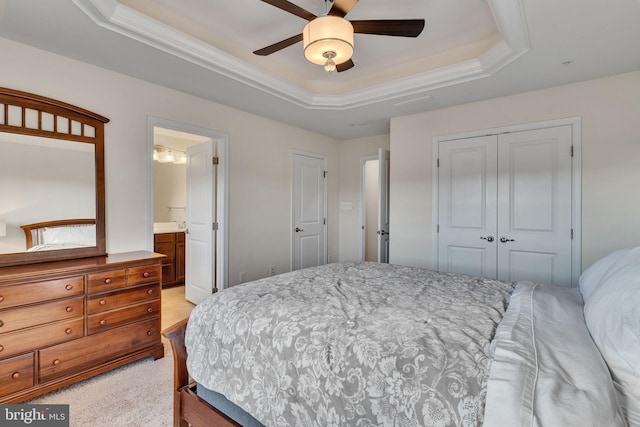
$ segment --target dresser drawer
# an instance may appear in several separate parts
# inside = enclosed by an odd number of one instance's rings
[[[125,306],[138,303],[149,300],[159,298],[161,290],[159,284],[147,285],[101,295],[95,295],[88,297],[87,310],[88,315],[94,314],[112,310]]]
[[[84,323],[82,318],[69,320],[36,327],[5,334],[0,334],[0,359],[29,351],[75,339],[82,337],[84,334]]]
[[[73,298],[17,308],[4,310],[0,311],[0,335],[8,332],[56,321],[81,317],[84,315],[84,297]]]
[[[101,332],[130,323],[137,321],[160,316],[161,304],[159,299],[111,311],[100,313],[88,317],[88,334],[93,334]]]
[[[25,389],[34,385],[34,352],[0,361],[0,397]]]
[[[88,276],[88,293],[95,293],[107,291],[125,287],[127,286],[127,273],[126,269],[122,269],[118,270],[113,270],[105,272],[90,274]]]
[[[160,264],[154,264],[145,266],[129,268],[129,285],[134,285],[150,283],[160,282],[162,273]]]
[[[160,317],[150,320],[129,325],[107,331],[103,333],[87,336],[80,339],[50,347],[39,351],[39,377],[41,382],[47,381],[58,378],[70,373],[75,373],[91,368],[100,364],[156,344],[160,341]]]
[[[84,280],[83,276],[75,276],[75,277],[37,282],[4,287],[0,287],[0,309],[35,303],[45,300],[50,300],[84,294]]]

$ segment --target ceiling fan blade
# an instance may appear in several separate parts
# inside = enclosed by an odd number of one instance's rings
[[[310,21],[318,17],[317,16],[306,10],[286,0],[261,0],[264,2],[290,13],[307,20]]]
[[[350,21],[354,28],[354,33],[367,34],[371,34],[391,36],[416,37],[421,33],[425,25],[425,19],[408,19],[406,20],[370,20]]]
[[[344,62],[345,63],[337,64],[336,66],[336,70],[337,72],[341,72],[346,71],[354,67],[355,64],[354,63],[350,58],[349,60]]]
[[[344,17],[358,2],[358,0],[334,0],[331,8],[328,14],[334,16]]]
[[[262,56],[266,56],[276,52],[294,44],[303,40],[303,34],[299,34],[289,38],[261,49],[257,50],[252,53]]]

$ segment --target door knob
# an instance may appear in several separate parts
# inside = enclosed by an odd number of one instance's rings
[[[304,230],[297,227],[295,228],[295,232],[300,232],[304,231]]]
[[[386,232],[385,230],[378,230],[377,233],[378,235],[382,235],[382,236],[390,234],[388,233],[390,232]]]
[[[494,241],[494,237],[492,236],[488,236],[486,237],[480,237],[480,239],[487,240],[488,242],[492,242]]]
[[[508,242],[512,242],[516,240],[512,239],[509,239],[503,236],[503,237],[500,238],[500,242],[504,243]]]

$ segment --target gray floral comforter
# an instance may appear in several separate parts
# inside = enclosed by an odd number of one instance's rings
[[[229,288],[211,296],[193,310],[186,333],[189,372],[198,383],[224,395],[267,426],[299,426],[303,427],[350,426],[360,427],[379,426],[481,426],[490,360],[490,343],[506,309],[514,284],[469,276],[441,273],[425,269],[373,263],[336,263],[297,271]]]

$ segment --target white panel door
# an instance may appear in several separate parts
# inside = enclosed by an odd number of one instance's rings
[[[211,140],[207,142],[187,147],[187,160],[186,223],[187,228],[186,249],[185,296],[187,300],[197,304],[211,294],[216,286],[215,281],[215,230],[214,232],[216,193],[215,173],[213,161],[215,150],[214,142]]]
[[[293,270],[326,264],[326,257],[325,190],[325,157],[304,154],[294,153],[293,160]]]
[[[500,134],[498,142],[498,278],[507,281],[528,280],[536,282],[569,286],[571,282],[571,208],[571,148],[572,142],[571,125],[551,128]]]
[[[438,197],[438,270],[468,274],[510,281],[527,280],[542,283],[570,286],[572,279],[572,169],[571,155],[572,135],[571,126],[555,127],[439,142]]]
[[[440,142],[439,148],[438,191],[439,226],[438,241],[438,270],[492,278],[497,278],[496,240],[497,222],[496,178],[497,180],[497,137],[494,135],[482,137]]]
[[[380,148],[378,155],[378,166],[379,170],[378,177],[379,180],[378,187],[379,194],[378,199],[378,255],[377,260],[381,263],[389,263],[389,189],[390,151]]]

